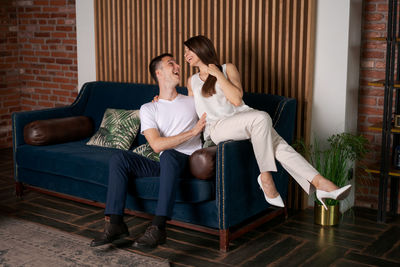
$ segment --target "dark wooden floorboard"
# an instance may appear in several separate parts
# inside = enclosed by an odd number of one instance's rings
[[[296,248],[292,249],[292,251],[286,255],[282,257],[275,262],[274,266],[284,267],[295,266],[299,266],[301,265],[313,256],[323,249],[314,242],[305,241]]]
[[[79,227],[68,223],[63,222],[57,219],[54,219],[49,217],[45,217],[32,213],[31,214],[29,211],[19,212],[15,214],[15,217],[37,223],[55,228],[68,232],[75,232],[79,230]]]
[[[386,231],[381,235],[380,235],[378,239],[369,246],[368,246],[364,252],[365,253],[369,255],[378,256],[378,257],[382,256],[387,252],[392,249],[395,244],[399,242],[400,238],[400,227],[396,226],[392,226]],[[400,254],[399,257],[400,259]]]
[[[207,259],[217,260],[221,257],[221,253],[214,248],[204,247],[199,245],[195,243],[189,243],[178,240],[174,240],[174,239],[168,237],[168,242],[162,247],[177,251],[180,251],[186,254],[194,254],[197,256]]]
[[[309,209],[299,212],[292,212],[287,220],[282,217],[278,217],[235,240],[231,242],[230,251],[225,253],[219,251],[219,241],[217,236],[203,233],[174,226],[169,226],[167,230],[168,235],[167,243],[154,249],[138,249],[131,246],[133,242],[146,228],[150,224],[150,220],[130,215],[125,217],[131,236],[111,245],[128,251],[161,259],[168,259],[172,266],[277,266],[287,267],[294,266],[349,266],[353,267],[362,266],[400,266],[400,221],[398,217],[386,223],[376,223],[376,210],[361,208],[354,208],[352,213],[345,215],[338,226],[330,227],[325,227],[314,224],[313,210]],[[88,238],[88,246],[91,239],[102,232],[104,225],[104,209],[27,190],[22,198],[16,198],[15,193],[15,185],[13,175],[13,162],[11,149],[2,149],[0,153],[0,216],[11,216],[36,223],[83,236]]]
[[[343,258],[347,250],[347,249],[342,247],[336,246],[330,246],[322,248],[323,250],[317,253],[312,257],[305,262],[304,265],[308,267],[313,267],[330,266],[330,265],[335,263],[338,259]]]
[[[325,227],[324,229],[322,226],[319,233],[288,227],[286,227],[284,223],[282,226],[274,231],[276,231],[280,233],[284,233],[288,235],[296,236],[298,238],[309,240],[309,241],[319,243],[323,243],[327,245],[336,245],[354,249],[361,250],[365,248],[365,245],[357,241],[351,241],[336,237],[333,229]]]
[[[216,249],[219,247],[219,242],[207,238],[203,238],[195,235],[189,234],[184,231],[178,231],[173,229],[168,232],[168,237],[174,239],[183,241],[188,243],[192,243],[196,244],[200,246],[209,247]]]
[[[267,233],[253,240],[249,241],[244,244],[239,248],[230,252],[223,260],[223,262],[233,265],[238,265],[242,263],[251,258],[260,252],[272,246],[277,243],[284,238],[282,235],[274,233]]]
[[[90,209],[84,208],[77,206],[64,203],[57,201],[50,200],[48,199],[39,198],[31,201],[31,203],[44,207],[50,207],[59,211],[66,212],[64,213],[81,216],[87,215],[87,214],[92,212]]]
[[[348,259],[358,263],[368,264],[373,266],[398,267],[400,262],[399,260],[399,256],[395,261],[383,259],[378,257],[369,256],[369,255],[352,252],[345,256],[345,259]]]
[[[260,252],[254,251],[254,253],[259,253],[256,256],[244,262],[243,266],[249,266],[247,267],[265,265],[273,263],[277,261],[281,258],[287,255],[299,245],[301,244],[301,241],[288,236],[287,238],[276,243],[272,246]]]
[[[386,254],[386,258],[390,260],[397,261],[399,260],[400,256],[400,238],[398,235],[398,241],[396,245]]]
[[[348,266],[355,267],[367,267],[372,265],[364,264],[360,263],[351,261],[344,259],[340,259],[336,261],[334,265],[336,267],[350,267]]]

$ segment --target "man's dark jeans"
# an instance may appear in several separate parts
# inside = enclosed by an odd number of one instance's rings
[[[160,162],[153,161],[130,151],[122,151],[115,154],[111,157],[109,164],[109,178],[106,205],[105,214],[109,215],[113,214],[118,215],[123,215],[130,179],[134,179],[140,177],[149,177],[160,176],[160,181],[158,201],[155,215],[171,218],[175,199],[178,179],[186,169],[189,156],[174,150],[165,150],[160,157]]]

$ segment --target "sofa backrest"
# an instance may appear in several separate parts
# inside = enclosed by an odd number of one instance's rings
[[[84,84],[76,100],[72,105],[76,115],[77,114],[87,116],[93,119],[95,131],[97,131],[101,123],[104,113],[107,108],[136,110],[140,108],[142,104],[152,101],[155,95],[159,95],[159,89],[158,85],[130,83],[108,82],[89,82]],[[187,94],[187,89],[182,87],[177,88],[178,93]],[[138,135],[138,144],[142,144],[145,140],[142,135]]]
[[[76,100],[72,105],[77,114],[88,116],[92,118],[96,129],[100,126],[104,113],[107,108],[122,109],[129,109],[131,110],[140,109],[141,105],[145,103],[150,102],[159,91],[158,85],[128,83],[106,82],[90,82],[84,84]],[[182,88],[177,88],[180,93],[187,94],[187,91]]]
[[[71,106],[76,115],[83,115],[91,117],[94,122],[96,132],[101,123],[104,113],[107,108],[124,109],[130,109],[132,110],[139,109],[142,104],[152,101],[155,95],[159,95],[159,89],[157,85],[130,83],[106,82],[89,82],[83,86],[76,100]],[[292,140],[293,136],[296,103],[294,99],[287,98],[282,96],[268,94],[254,93],[245,93],[243,98],[246,104],[256,109],[262,110],[269,113],[279,134],[289,142]],[[279,126],[279,120],[282,119],[282,114],[290,119],[283,118],[286,120],[285,127]],[[183,87],[178,87],[178,93],[187,94],[187,89]],[[139,135],[138,144],[141,144],[146,141],[142,135]]]
[[[294,135],[294,131],[296,124],[296,99],[277,95],[257,93],[244,93],[243,99],[245,103],[255,109],[266,111],[270,115],[272,119],[274,128],[279,134],[282,137],[290,144],[293,140]]]
[[[257,93],[244,93],[243,97],[243,101],[248,105],[255,109],[261,110],[265,111],[270,114],[271,118],[273,118],[275,112],[280,102],[286,99],[285,97],[276,95]]]

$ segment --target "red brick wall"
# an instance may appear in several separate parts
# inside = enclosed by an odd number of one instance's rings
[[[17,66],[10,66],[11,70],[6,76],[6,80],[17,75],[19,83],[12,90],[17,91],[20,97],[6,97],[10,100],[2,102],[12,104],[15,110],[34,110],[67,105],[73,102],[77,94],[77,60],[75,0],[41,0],[33,1],[9,0],[5,6],[9,7],[8,15],[16,14],[13,31],[9,33],[17,36],[18,48],[14,53],[18,54]],[[11,147],[10,129],[6,128],[7,139],[0,136],[0,147]],[[10,110],[8,110],[3,121],[0,120],[2,124],[11,125],[10,118]]]
[[[17,9],[13,4],[14,0],[2,0],[0,3],[0,148],[11,146],[12,141],[11,130],[11,113],[20,110],[19,101],[20,95],[19,91],[20,83],[18,77],[18,61],[17,24]]]
[[[66,105],[71,103],[75,98],[77,94],[77,57],[75,9],[75,0],[39,0],[37,1],[19,1],[18,14],[18,34],[19,40],[20,68],[24,71],[21,75],[21,80],[23,84],[21,88],[21,109],[26,110],[39,109]]]
[[[371,143],[371,152],[364,164],[371,166],[380,164],[381,138],[381,132],[369,130],[368,127],[378,122],[382,122],[383,111],[384,91],[382,87],[369,86],[368,82],[385,78],[385,65],[386,47],[385,42],[369,40],[368,37],[384,37],[387,35],[386,30],[387,16],[388,8],[386,0],[370,0],[364,2],[362,35],[363,37],[361,53],[360,82],[359,105],[359,132],[368,138]],[[373,208],[377,209],[379,186],[379,175],[374,175],[370,178],[359,175],[357,178],[358,188],[356,196],[356,206],[361,206]]]

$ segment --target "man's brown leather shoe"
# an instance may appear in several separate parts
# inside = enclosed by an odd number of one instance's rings
[[[116,240],[124,238],[129,236],[129,231],[127,225],[123,222],[119,224],[112,224],[108,221],[106,221],[105,224],[104,228],[104,232],[97,238],[91,241],[90,246],[94,247],[102,245],[109,243],[111,243]]]
[[[137,247],[154,248],[158,245],[165,244],[166,240],[166,230],[164,229],[160,229],[156,226],[155,225],[151,225],[146,229],[145,233],[134,242],[133,246]]]

